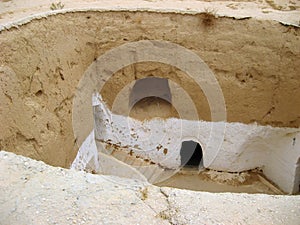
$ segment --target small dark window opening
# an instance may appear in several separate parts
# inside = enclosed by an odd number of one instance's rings
[[[193,167],[198,167],[202,161],[203,154],[202,149],[199,143],[192,141],[183,141],[182,144],[180,152],[181,160],[181,164],[182,166]]]

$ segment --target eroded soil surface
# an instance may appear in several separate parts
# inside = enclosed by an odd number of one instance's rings
[[[197,225],[204,224],[300,224],[300,196],[253,194],[215,193],[199,192],[154,186],[134,180],[108,176],[96,175],[49,166],[44,163],[3,151],[0,151],[0,224],[10,225],[31,224],[193,224]]]

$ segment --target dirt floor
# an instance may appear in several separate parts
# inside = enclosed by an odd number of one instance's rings
[[[263,178],[259,171],[236,173],[232,173],[220,172],[211,170],[203,169],[203,171],[198,172],[197,168],[185,168],[180,171],[165,181],[155,184],[164,188],[164,186],[197,191],[203,191],[217,193],[227,192],[238,193],[249,193],[278,194],[285,194],[282,192],[270,182]]]

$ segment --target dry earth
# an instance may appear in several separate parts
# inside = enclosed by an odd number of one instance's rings
[[[44,163],[3,151],[0,151],[0,224],[6,225],[37,224],[179,224],[255,224],[283,224],[296,225],[300,223],[300,196],[294,196],[255,194],[212,193],[191,191],[153,186],[149,184],[133,180],[74,171],[56,167],[52,167]]]
[[[38,0],[34,1],[26,0],[0,0],[0,24],[4,24],[8,22],[28,17],[40,12],[49,11],[51,4],[61,2],[65,10],[74,9],[89,9],[93,8],[112,9],[120,10],[121,9],[155,9],[158,11],[171,11],[186,12],[184,11],[197,12],[202,11],[205,9],[214,9],[220,17],[221,16],[239,18],[251,17],[253,18],[273,20],[279,21],[286,24],[300,25],[299,11],[300,7],[299,1],[295,0],[214,0],[202,0],[204,1],[196,0],[128,0],[124,1],[120,0],[63,0],[59,1],[47,0]]]

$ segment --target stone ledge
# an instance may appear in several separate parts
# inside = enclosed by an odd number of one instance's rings
[[[110,176],[95,175],[49,166],[44,163],[3,151],[0,151],[0,158],[0,201],[1,205],[0,216],[0,224],[7,224],[99,224],[210,224],[239,224],[243,223],[252,224],[298,224],[300,216],[300,196],[278,196],[259,194],[251,194],[214,193],[198,192],[168,188],[160,188],[136,180],[126,179]]]

